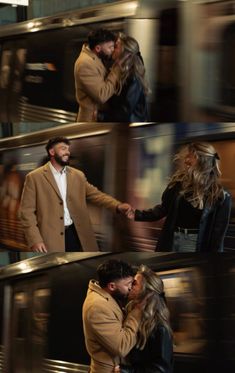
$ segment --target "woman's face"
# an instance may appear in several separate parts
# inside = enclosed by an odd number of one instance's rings
[[[184,160],[184,164],[187,169],[193,167],[195,167],[197,163],[197,159],[196,155],[192,152],[189,151],[186,155]]]
[[[114,60],[118,59],[121,55],[123,51],[123,48],[122,43],[120,39],[119,37],[115,43],[114,50],[112,54],[112,56],[113,60]]]
[[[143,287],[143,276],[141,274],[137,274],[134,279],[133,283],[132,284],[132,288],[129,293],[128,299],[130,300],[135,299],[141,294]]]

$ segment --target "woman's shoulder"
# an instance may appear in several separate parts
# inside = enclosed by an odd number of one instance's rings
[[[218,199],[218,201],[220,204],[226,202],[226,201],[230,201],[232,197],[230,192],[227,190],[223,188],[222,187],[220,195]]]
[[[166,196],[178,194],[181,189],[181,184],[180,182],[176,182],[173,184],[169,183],[163,193],[163,196]]]
[[[141,88],[142,90],[142,84],[140,80],[134,72],[131,72],[129,76],[127,78],[125,82],[125,85],[129,87],[130,86],[135,86],[137,88]]]
[[[166,326],[160,323],[158,323],[155,328],[154,330],[154,334],[156,335],[160,335],[165,336],[171,338],[171,335],[169,331]]]
[[[164,325],[160,324],[158,324],[156,328],[154,330],[152,334],[152,343],[154,342],[155,345],[158,345],[160,350],[165,349],[170,353],[172,353],[173,349],[173,340],[172,335],[168,329]]]

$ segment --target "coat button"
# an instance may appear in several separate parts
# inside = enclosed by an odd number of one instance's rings
[[[63,217],[61,215],[60,219],[63,220]]]
[[[60,232],[61,235],[64,235],[64,232]]]
[[[58,202],[61,204],[59,205],[63,205],[63,202],[62,201]]]

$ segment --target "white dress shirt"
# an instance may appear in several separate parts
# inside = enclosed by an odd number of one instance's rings
[[[67,205],[66,197],[67,191],[67,184],[66,165],[61,171],[57,171],[51,163],[50,161],[49,164],[49,165],[56,182],[57,185],[60,192],[61,197],[63,201],[64,213],[64,225],[67,226],[73,224]]]

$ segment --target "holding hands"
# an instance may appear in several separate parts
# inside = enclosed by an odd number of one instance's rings
[[[126,216],[128,219],[133,220],[134,220],[135,215],[135,211],[133,207],[130,204],[126,203],[120,203],[117,207],[117,211],[121,213],[121,214]]]

